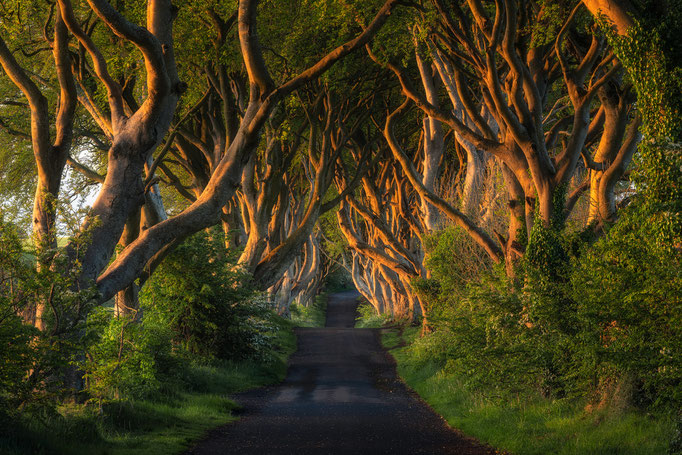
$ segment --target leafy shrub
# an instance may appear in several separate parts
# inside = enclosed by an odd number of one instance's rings
[[[437,316],[431,316],[431,323],[434,330],[429,334],[415,341],[410,348],[412,356],[425,362],[437,362],[446,372],[459,372],[464,378],[464,386],[474,389],[481,387],[499,390],[499,396],[524,390],[535,383],[540,367],[535,344],[532,340],[532,331],[523,323],[524,309],[522,298],[513,291],[513,286],[501,270],[484,275],[457,292],[456,296],[442,294],[438,297],[439,303],[433,306],[438,309]],[[439,275],[437,279],[446,279]]]
[[[87,358],[84,363],[88,393],[101,400],[142,398],[156,395],[175,384],[184,382],[191,364],[219,360],[239,360],[250,359],[267,362],[273,359],[273,336],[278,329],[274,322],[275,316],[268,301],[254,293],[248,276],[237,269],[219,241],[220,235],[211,236],[201,233],[188,239],[162,263],[140,294],[142,318],[113,316],[112,308],[104,307],[92,312],[87,327]]]
[[[544,396],[585,398],[600,406],[636,406],[673,410],[682,405],[682,253],[655,234],[661,229],[647,218],[658,214],[634,203],[623,215],[619,223],[597,242],[591,241],[587,232],[568,234],[536,224],[531,235],[527,253],[513,281],[500,268],[461,280],[460,264],[452,264],[453,253],[448,254],[448,243],[457,244],[458,239],[444,234],[435,239],[427,261],[432,278],[414,283],[414,287],[428,305],[433,332],[411,344],[411,355],[416,361],[435,362],[446,371],[460,375],[468,388],[482,387],[502,397],[521,392],[535,391]]]
[[[40,256],[26,246],[16,227],[4,221],[0,215],[0,354],[3,360],[0,370],[0,412],[14,412],[19,408],[53,408],[56,397],[66,394],[71,395],[79,391],[79,385],[74,381],[69,382],[75,369],[74,363],[82,347],[81,338],[86,313],[93,306],[94,289],[75,290],[73,284],[78,273],[77,262],[72,263],[66,255],[57,256],[52,248],[41,248]],[[36,308],[40,305],[44,306],[42,319],[45,328],[41,331],[32,326],[36,316]],[[37,261],[43,265],[38,270],[36,266]],[[79,242],[87,241],[86,235]]]
[[[272,322],[273,313],[267,300],[256,295],[250,284],[250,277],[234,266],[234,258],[229,257],[222,244],[219,235],[209,236],[205,233],[200,233],[188,239],[163,262],[148,284],[141,297],[146,313],[163,315],[171,328],[173,341],[191,353],[222,359],[262,358],[270,355],[272,334],[276,329]]]
[[[299,304],[296,302],[292,302],[290,306],[290,314],[291,320],[296,326],[303,327],[324,327],[326,320],[326,310],[328,299],[328,295],[324,293],[315,297],[313,304],[307,307]]]
[[[478,278],[482,273],[491,269],[491,262],[485,251],[472,240],[460,227],[451,226],[426,237],[424,246],[426,251],[425,265],[432,273],[443,289],[443,295],[451,293],[457,294],[469,282]]]
[[[99,399],[124,398],[137,398],[148,397],[160,391],[164,381],[168,381],[178,362],[171,354],[171,342],[172,334],[165,321],[152,315],[139,322],[130,316],[114,317],[110,308],[99,308],[91,314],[88,323],[88,336],[90,343],[87,349],[87,359],[84,366],[87,390],[94,397]]]
[[[647,230],[654,225],[646,222],[646,214],[637,207],[631,207],[619,223],[604,238],[585,253],[577,264],[572,277],[573,296],[577,302],[581,329],[581,339],[589,348],[597,366],[612,373],[633,375],[640,384],[640,401],[666,407],[679,408],[682,404],[682,255],[677,249],[672,249]]]
[[[388,324],[391,320],[390,315],[383,313],[378,313],[374,307],[369,302],[361,302],[358,306],[357,311],[359,315],[356,321],[356,328],[379,328]]]
[[[0,415],[14,410],[26,397],[30,390],[26,381],[26,374],[34,363],[37,355],[31,344],[31,340],[38,335],[38,331],[33,327],[24,323],[19,314],[27,307],[30,302],[29,284],[27,278],[32,279],[34,272],[25,258],[21,240],[16,229],[12,225],[5,223],[0,219],[0,357],[2,361],[0,368]]]

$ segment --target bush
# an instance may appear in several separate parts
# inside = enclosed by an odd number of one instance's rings
[[[646,222],[645,214],[637,207],[630,207],[618,225],[583,255],[576,265],[572,278],[572,286],[575,300],[579,303],[578,308],[581,330],[581,340],[588,346],[596,367],[613,375],[633,375],[639,386],[639,402],[677,410],[682,406],[682,256],[679,251],[659,242],[648,230],[652,224]]]
[[[324,327],[326,320],[326,311],[328,299],[327,293],[323,293],[316,296],[312,305],[307,307],[299,304],[296,302],[292,302],[290,306],[290,314],[291,320],[297,327]]]
[[[253,291],[249,277],[234,266],[233,259],[228,256],[217,234],[212,237],[203,232],[188,239],[164,260],[140,294],[141,318],[129,317],[114,317],[112,307],[99,308],[90,315],[86,332],[87,358],[84,363],[88,392],[100,401],[114,399],[135,399],[155,396],[184,382],[192,364],[246,359],[267,362],[273,360],[273,338],[278,329],[270,304]]]
[[[14,411],[27,397],[32,392],[26,380],[26,373],[37,360],[37,354],[30,341],[40,333],[32,326],[25,324],[19,314],[29,306],[32,299],[30,283],[35,277],[34,271],[24,255],[22,244],[17,231],[12,225],[5,223],[0,218],[0,357],[2,361],[0,368],[0,415]]]
[[[146,313],[166,320],[172,332],[173,341],[191,353],[221,359],[267,358],[272,348],[271,339],[276,329],[272,322],[273,313],[267,300],[258,296],[250,284],[250,276],[240,271],[234,264],[234,258],[228,256],[217,234],[211,237],[202,232],[187,240],[163,262],[150,281],[141,298]]]
[[[74,367],[74,363],[82,348],[81,339],[86,313],[93,305],[94,289],[74,291],[73,286],[78,270],[65,255],[59,257],[51,248],[41,248],[41,256],[27,248],[16,227],[4,221],[0,215],[0,354],[3,360],[0,370],[0,413],[15,413],[18,409],[42,407],[53,408],[57,397],[76,393],[77,383],[64,384]],[[43,321],[44,327],[41,332],[33,326],[37,306],[44,305]],[[37,261],[42,264],[39,271],[36,266]]]
[[[624,213],[620,222],[598,241],[591,241],[587,232],[567,234],[535,224],[527,251],[514,280],[510,280],[501,269],[480,273],[465,280],[461,278],[461,264],[454,264],[448,244],[457,245],[459,240],[451,235],[440,235],[430,246],[427,263],[432,274],[431,279],[418,281],[414,287],[428,306],[432,333],[416,341],[410,348],[413,359],[436,363],[445,370],[462,376],[467,387],[491,389],[498,396],[534,391],[542,396],[586,398],[599,406],[635,406],[665,410],[677,410],[682,404],[682,253],[655,235],[660,226],[648,221],[644,209],[634,204]]]
[[[459,227],[451,226],[426,237],[424,247],[426,252],[425,265],[431,272],[443,291],[443,296],[452,293],[457,294],[465,287],[468,282],[476,280],[484,272],[491,270],[491,261],[483,249],[479,246]]]
[[[369,303],[365,301],[362,301],[358,306],[357,311],[359,315],[356,321],[355,328],[379,328],[384,326],[391,322],[391,318],[390,315],[383,313],[378,313],[374,307]]]
[[[95,398],[100,399],[142,398],[151,396],[159,392],[164,383],[169,381],[177,371],[178,359],[173,356],[171,350],[172,332],[165,322],[151,314],[140,322],[129,316],[114,317],[110,308],[99,308],[91,314],[88,323],[88,336],[90,343],[87,349],[87,359],[84,366],[87,391]]]

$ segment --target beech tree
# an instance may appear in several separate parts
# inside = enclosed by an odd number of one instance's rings
[[[477,3],[452,7],[436,0],[434,4],[437,20],[428,26],[425,42],[452,104],[448,111],[438,107],[416,89],[405,68],[375,56],[375,60],[392,71],[399,80],[404,94],[430,117],[438,119],[453,130],[464,144],[484,151],[499,159],[510,172],[505,172],[510,199],[510,228],[507,236],[496,234],[508,261],[515,253],[520,228],[524,225],[527,232],[532,229],[536,203],[540,220],[547,228],[566,211],[557,207],[556,194],[566,190],[581,161],[596,172],[604,172],[611,167],[602,199],[612,200],[613,183],[623,175],[639,138],[636,133],[636,121],[628,136],[611,130],[621,128],[611,120],[603,122],[602,108],[594,110],[593,105],[601,88],[606,103],[605,86],[615,84],[622,73],[620,65],[598,34],[585,35],[574,27],[575,17],[580,11],[580,5],[557,26],[556,35],[549,38],[542,36],[540,27],[546,25],[549,6],[537,9],[530,3],[506,2],[497,6],[492,17]],[[474,227],[476,221],[460,216],[461,222],[494,259],[499,260],[500,247],[487,236],[483,236]],[[599,137],[620,153],[599,153],[597,164],[588,151]],[[632,114],[628,114],[633,98],[624,92],[618,110],[625,125],[631,122]],[[556,87],[565,87],[566,92],[556,93]],[[613,207],[603,217],[611,219]],[[593,195],[598,192],[595,181]]]
[[[69,155],[73,137],[74,112],[77,104],[76,90],[71,69],[71,63],[68,50],[68,40],[66,27],[61,15],[57,13],[55,17],[52,44],[57,79],[60,90],[55,126],[54,137],[51,132],[47,98],[25,69],[21,66],[0,35],[0,62],[6,74],[27,99],[30,111],[30,135],[38,176],[33,209],[32,223],[42,267],[49,267],[50,259],[44,256],[45,250],[56,248],[56,203],[58,199],[62,176]],[[41,330],[44,326],[42,319],[44,305],[39,304],[34,313],[26,316]]]
[[[245,86],[232,103],[233,90],[226,90],[225,70],[213,67],[213,106],[204,108],[204,115],[211,114],[222,104],[222,119],[214,115],[206,121],[219,120],[223,126],[213,124],[212,157],[200,189],[195,191],[195,200],[182,212],[167,219],[160,217],[145,225],[146,229],[133,233],[122,243],[126,246],[109,265],[127,222],[132,227],[155,181],[153,173],[163,165],[154,161],[153,156],[170,131],[179,151],[188,143],[190,134],[179,122],[172,127],[178,101],[189,85],[179,80],[173,37],[173,23],[179,11],[168,0],[148,1],[146,7],[146,26],[137,25],[106,1],[88,1],[88,19],[84,22],[79,16],[84,13],[66,0],[58,2],[55,14],[55,38],[54,53],[62,89],[56,139],[51,147],[49,140],[50,125],[44,96],[4,44],[2,48],[3,67],[29,99],[34,127],[32,131],[33,146],[42,181],[36,200],[36,231],[44,236],[55,223],[47,200],[56,197],[72,134],[71,127],[77,97],[110,142],[103,184],[81,229],[90,239],[84,250],[69,246],[66,253],[83,268],[77,286],[84,287],[96,284],[102,302],[131,285],[181,240],[192,233],[220,222],[222,214],[241,184],[243,171],[259,144],[261,132],[280,102],[307,83],[313,81],[343,57],[366,44],[388,18],[397,1],[391,0],[384,3],[366,28],[299,73],[275,82],[264,60],[257,29],[258,1],[241,1],[232,16],[206,13],[218,32],[218,40],[224,39],[230,23],[237,23],[241,56],[246,73]],[[103,27],[124,44],[134,46],[143,64],[142,75],[147,84],[144,89],[132,88],[113,76],[105,55],[110,50],[93,38],[93,29]],[[91,79],[80,83],[81,96],[77,96],[69,60],[69,34],[78,42],[78,65],[87,69]],[[101,88],[106,92],[106,105],[99,105],[93,93]],[[187,117],[201,115],[201,107],[189,109]],[[280,244],[280,249],[270,254],[282,255],[286,247]],[[313,223],[306,223],[304,231],[309,234]],[[303,246],[307,236],[303,234],[298,241]]]
[[[352,263],[357,286],[379,310],[386,293],[373,282],[377,270],[388,267],[394,275],[381,277],[382,284],[399,281],[395,277],[403,275],[405,283],[423,276],[423,242],[416,240],[450,223],[458,225],[493,262],[504,262],[511,277],[519,259],[525,255],[534,229],[562,230],[577,206],[587,206],[582,226],[593,225],[596,232],[616,220],[619,204],[629,200],[618,194],[631,191],[627,170],[641,140],[640,119],[632,86],[625,81],[623,68],[582,2],[561,12],[560,5],[510,1],[490,3],[474,2],[442,2],[435,0],[421,9],[416,23],[404,24],[402,37],[379,40],[365,47],[371,59],[394,76],[404,101],[389,97],[389,111],[384,120],[375,120],[407,186],[400,190],[402,200],[417,197],[419,204],[410,203],[409,213],[363,207],[350,197],[341,207],[338,219],[356,257]],[[385,232],[373,217],[383,217],[383,226],[404,222],[413,228],[416,254],[409,257],[384,239],[373,241]],[[423,128],[410,128],[416,109],[421,112]],[[411,295],[410,286],[401,285],[400,294]],[[458,177],[447,171],[448,167],[458,169]],[[391,189],[383,189],[379,194],[393,194]],[[503,212],[507,220],[498,219]],[[360,228],[356,216],[363,220]]]
[[[117,294],[118,311],[136,310],[136,292],[167,253],[191,233],[222,222],[227,247],[244,246],[239,263],[273,294],[294,274],[302,280],[293,286],[305,287],[318,254],[314,223],[340,200],[339,222],[357,257],[351,263],[377,272],[395,295],[407,295],[406,305],[412,312],[421,305],[410,289],[410,279],[426,276],[422,236],[451,223],[461,227],[493,262],[505,262],[509,275],[527,247],[536,219],[543,228],[559,230],[585,193],[588,207],[587,222],[600,226],[617,218],[617,191],[641,138],[633,89],[623,78],[622,65],[587,14],[604,13],[619,34],[632,27],[632,7],[625,2],[583,2],[558,14],[559,6],[525,1],[447,3],[437,0],[412,10],[395,25],[405,31],[396,48],[406,52],[401,63],[383,41],[369,44],[398,2],[387,0],[359,34],[314,62],[293,68],[285,57],[268,47],[275,57],[266,57],[257,32],[258,2],[240,1],[236,8],[209,3],[193,3],[191,27],[205,26],[199,58],[187,60],[189,68],[177,69],[173,27],[179,11],[166,1],[147,2],[145,27],[132,20],[106,2],[93,0],[82,10],[63,0],[45,21],[55,29],[45,40],[52,48],[59,99],[53,139],[44,94],[3,42],[2,67],[28,100],[32,120],[31,139],[39,170],[33,226],[42,243],[54,246],[55,202],[65,163],[103,185],[81,230],[90,238],[87,248],[66,247],[66,253],[83,267],[78,286],[96,285],[103,301]],[[361,96],[352,110],[327,84],[315,81],[336,62],[361,46],[376,64],[395,78],[400,91],[383,86],[387,115],[371,117],[397,167],[368,171],[376,176],[393,175],[392,182],[367,180],[371,132],[359,132],[372,109]],[[107,149],[106,172],[101,175],[69,158],[77,101],[99,131],[90,134],[92,144]],[[127,49],[126,58],[140,61],[113,77],[105,55],[123,54],[101,40],[106,35]],[[168,218],[162,202],[160,183],[186,200],[183,210]],[[506,221],[490,223],[490,215],[501,192],[506,200]],[[308,153],[296,172],[291,166],[306,142]],[[483,182],[496,172],[502,176],[504,189]],[[270,69],[273,58],[284,63],[273,77]],[[403,127],[417,114],[422,128]],[[457,169],[459,180],[449,183],[447,169]],[[299,107],[282,102],[296,92]],[[334,178],[338,194],[327,200]],[[400,209],[382,210],[387,199]]]
[[[239,3],[238,18],[240,44],[249,79],[250,88],[249,101],[234,140],[230,144],[202,194],[190,207],[180,214],[148,229],[119,256],[97,280],[97,287],[104,298],[133,281],[151,259],[176,238],[181,238],[218,221],[222,208],[233,194],[240,180],[241,172],[256,144],[261,129],[278,102],[305,83],[318,76],[343,56],[365,44],[386,20],[396,2],[387,1],[368,27],[354,39],[339,47],[297,76],[278,86],[274,83],[264,62],[256,29],[256,12],[257,2],[243,0]]]

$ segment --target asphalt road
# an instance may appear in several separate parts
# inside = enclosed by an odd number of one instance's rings
[[[298,351],[291,356],[288,374],[284,382],[276,386],[243,393],[234,397],[244,408],[239,421],[214,430],[186,454],[232,454],[247,455],[290,454],[294,455],[321,454],[329,455],[344,454],[446,454],[479,455],[496,453],[461,436],[449,428],[441,418],[398,380],[392,359],[381,346],[379,329],[354,329],[357,292],[346,292],[332,295],[329,300],[326,327],[317,329],[297,329]]]

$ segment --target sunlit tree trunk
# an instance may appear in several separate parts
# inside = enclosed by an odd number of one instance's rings
[[[620,87],[614,85],[600,89],[599,96],[604,113],[604,119],[603,132],[596,153],[588,162],[590,182],[588,224],[614,221],[616,214],[616,204],[614,190],[616,183],[624,174],[632,158],[641,137],[638,132],[639,122],[639,117],[633,120],[628,130],[630,119],[628,108],[630,104],[628,98],[632,95],[628,93],[620,93]]]
[[[637,17],[631,4],[628,0],[583,0],[582,2],[595,17],[602,15],[606,17],[615,27],[618,33],[622,35],[626,34],[628,29],[634,25],[633,17]]]
[[[423,169],[422,182],[425,187],[431,191],[435,191],[436,183],[440,169],[440,163],[443,156],[444,144],[443,129],[440,121],[426,115],[423,120],[423,147],[424,155],[422,163]],[[439,105],[437,88],[438,76],[417,52],[416,57],[424,90],[428,101],[435,106]],[[424,223],[427,229],[433,231],[439,229],[439,211],[426,199],[422,198],[422,208]]]
[[[32,144],[38,175],[32,218],[33,229],[38,255],[38,268],[51,268],[51,251],[57,248],[56,217],[57,205],[63,172],[72,146],[74,117],[77,101],[76,88],[71,69],[71,60],[69,55],[67,30],[61,14],[57,11],[54,22],[54,38],[52,47],[60,93],[56,119],[54,142],[50,142],[51,131],[48,102],[38,86],[18,63],[0,36],[0,63],[11,81],[23,92],[29,102]],[[45,302],[38,302],[36,308],[28,310],[27,321],[42,331],[45,327],[43,319]]]

